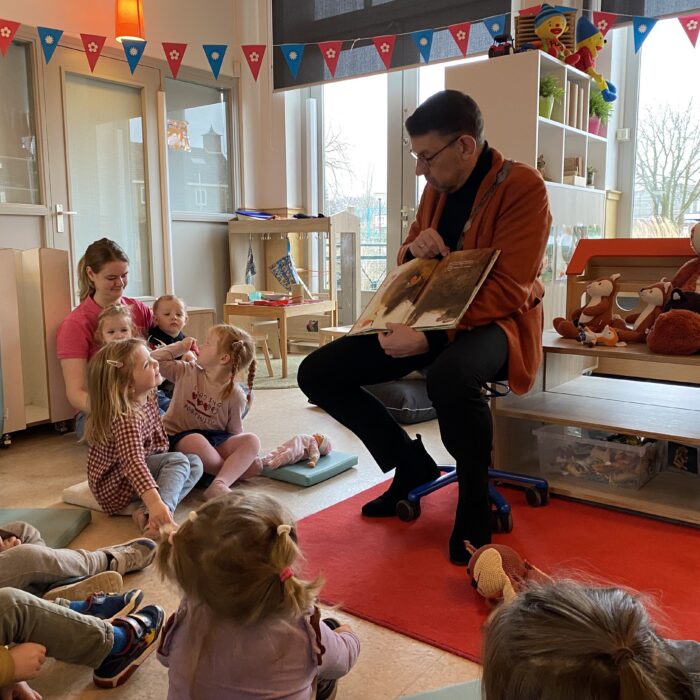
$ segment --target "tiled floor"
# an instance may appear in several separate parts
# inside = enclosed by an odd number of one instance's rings
[[[359,441],[321,411],[309,405],[298,389],[257,391],[255,404],[245,422],[245,427],[261,436],[264,449],[271,449],[296,433],[325,432],[331,436],[334,448],[359,454],[359,466],[316,487],[305,489],[261,478],[252,488],[263,488],[285,502],[298,519],[344,499],[377,483],[383,476]],[[333,612],[335,616],[355,627],[362,641],[362,651],[357,665],[339,686],[338,700],[386,700],[475,678],[480,673],[477,665],[443,651],[350,616]],[[86,448],[76,443],[74,434],[60,436],[45,428],[14,435],[12,448],[0,452],[0,507],[45,507],[59,505],[63,488],[84,479]],[[31,684],[46,700],[75,698],[164,699],[167,693],[166,671],[153,655],[124,687],[111,691],[99,691],[92,686],[90,669],[48,661],[41,676]],[[92,524],[73,542],[72,547],[94,548],[133,538],[136,534],[131,518],[118,517],[110,518],[94,512]],[[164,584],[152,567],[125,579],[127,586],[143,588],[146,601],[161,603],[169,614],[177,606],[178,594],[168,584]],[[449,458],[441,444],[436,422],[417,426],[428,448],[438,461]],[[178,520],[199,501],[194,494],[178,510]]]

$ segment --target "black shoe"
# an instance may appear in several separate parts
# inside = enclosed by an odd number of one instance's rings
[[[337,687],[337,681],[334,679],[318,679],[315,700],[331,700],[336,697]]]
[[[396,515],[396,509],[398,502],[404,498],[407,494],[402,495],[394,487],[393,482],[389,489],[378,497],[363,505],[361,511],[363,516],[370,517],[390,517]]]
[[[322,622],[332,630],[334,630],[341,626],[341,624],[337,619],[328,617],[322,619]]]
[[[455,537],[454,534],[450,537],[449,544],[449,559],[452,564],[458,566],[468,566],[471,556],[471,554],[466,549],[463,538]]]

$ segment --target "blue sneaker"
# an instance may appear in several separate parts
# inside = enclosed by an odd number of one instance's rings
[[[100,593],[96,593],[89,596],[86,600],[86,607],[81,611],[81,614],[93,616],[107,621],[111,621],[118,616],[123,616],[137,609],[143,598],[143,592],[139,589],[133,589],[124,593],[114,593],[110,594]]]
[[[165,611],[158,605],[149,605],[136,612],[114,620],[112,625],[121,627],[126,631],[128,638],[128,645],[122,652],[109,654],[98,668],[93,672],[93,678],[95,685],[101,688],[114,688],[124,683],[156,648],[165,617]]]

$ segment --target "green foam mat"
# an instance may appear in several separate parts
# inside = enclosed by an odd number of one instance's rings
[[[4,524],[14,521],[25,521],[38,529],[47,546],[54,548],[66,547],[91,521],[91,514],[89,510],[72,508],[47,508],[43,509],[21,508],[0,508],[0,529]]]
[[[328,479],[345,471],[358,463],[358,459],[356,455],[333,450],[329,455],[321,457],[315,467],[309,467],[305,461],[296,464],[284,466],[272,470],[268,469],[263,469],[263,476],[307,487]]]

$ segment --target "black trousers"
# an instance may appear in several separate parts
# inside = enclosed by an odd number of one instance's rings
[[[401,378],[415,370],[427,368],[427,390],[436,412],[443,443],[456,462],[459,485],[459,495],[453,537],[468,539],[477,547],[490,542],[490,506],[488,498],[488,469],[491,464],[493,430],[490,409],[482,392],[483,384],[506,376],[508,349],[506,335],[495,323],[461,333],[445,348],[406,358],[392,358],[383,351],[376,335],[346,336],[321,347],[306,357],[298,369],[298,382],[301,389],[311,401],[323,409],[360,438],[385,473],[393,468],[410,470],[410,464],[400,464],[400,456],[406,454],[412,439],[389,413],[382,403],[362,387]]]

